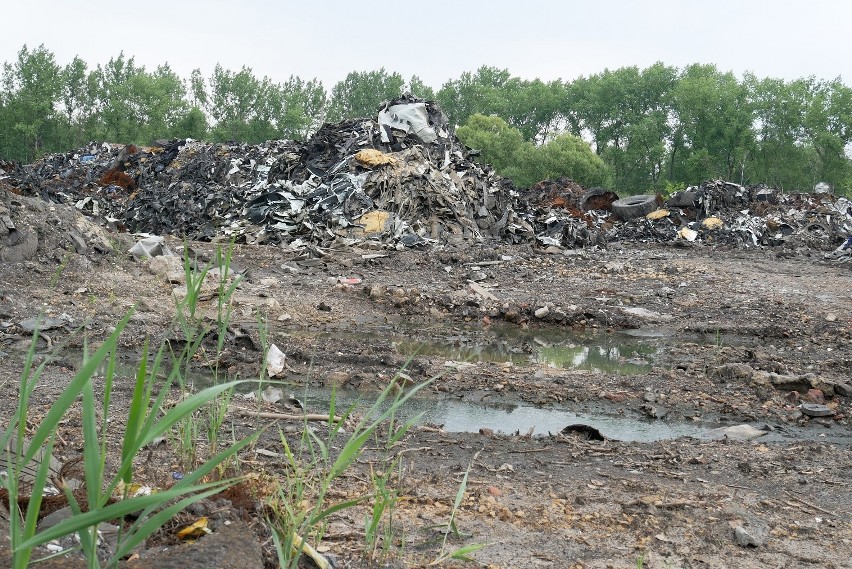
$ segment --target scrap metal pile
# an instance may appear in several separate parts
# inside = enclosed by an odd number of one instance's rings
[[[31,165],[0,163],[0,189],[70,205],[114,229],[208,241],[227,240],[250,243],[286,243],[295,247],[357,244],[375,247],[415,247],[440,243],[462,244],[497,239],[512,243],[527,242],[542,248],[579,248],[621,241],[727,244],[738,246],[789,246],[831,250],[852,234],[852,202],[829,192],[783,193],[765,186],[747,187],[725,181],[709,181],[674,194],[666,201],[660,196],[630,196],[623,199],[603,188],[586,189],[568,178],[542,182],[521,192],[489,166],[475,161],[476,152],[465,147],[449,129],[446,114],[434,103],[407,95],[383,105],[376,117],[325,125],[308,141],[271,141],[256,145],[233,143],[215,144],[186,140],[162,141],[148,148],[94,143],[71,153],[48,155]]]
[[[235,239],[250,243],[306,242],[317,246],[370,241],[383,245],[415,247],[429,243],[479,241],[491,236],[517,242],[532,238],[532,226],[514,213],[518,194],[510,181],[497,175],[490,167],[471,161],[471,153],[448,130],[446,117],[437,105],[408,96],[386,104],[375,119],[352,120],[333,125],[326,124],[308,141],[272,141],[262,144],[214,144],[177,140],[146,148],[94,144],[72,153],[47,156],[32,165],[19,167],[9,175],[17,192],[75,206],[88,215],[102,218],[113,227],[139,233],[171,234],[199,240]]]
[[[852,202],[844,197],[838,197],[825,190],[811,193],[784,193],[764,185],[746,186],[718,180],[711,180],[675,193],[659,208],[628,223],[614,225],[607,235],[608,240],[704,242],[710,244],[726,244],[738,246],[780,246],[824,250],[831,249],[844,242],[852,232]]]

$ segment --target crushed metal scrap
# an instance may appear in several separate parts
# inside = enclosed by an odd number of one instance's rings
[[[270,141],[259,145],[202,143],[190,140],[160,141],[149,147],[92,143],[74,152],[48,155],[31,165],[0,163],[0,187],[12,192],[70,205],[114,229],[158,235],[170,234],[203,241],[231,240],[250,243],[285,243],[295,246],[325,247],[358,243],[374,247],[414,247],[440,243],[469,243],[490,239],[534,243],[541,248],[579,248],[621,241],[726,244],[737,246],[777,246],[832,251],[852,233],[852,203],[821,188],[812,193],[786,193],[764,186],[746,186],[714,179],[678,192],[665,201],[652,195],[619,200],[615,193],[598,187],[587,190],[567,177],[543,182],[522,191],[488,167],[472,160],[476,153],[464,146],[448,128],[447,118],[436,104],[407,95],[383,105],[375,119],[360,119],[325,125],[308,141]]]
[[[471,154],[447,128],[447,118],[436,104],[407,96],[385,104],[375,119],[352,120],[333,125],[325,124],[309,141],[272,141],[258,145],[236,144],[207,144],[189,140],[170,141],[146,148],[95,143],[71,153],[47,156],[31,166],[18,167],[10,176],[16,178],[16,191],[56,202],[71,203],[88,215],[99,217],[115,228],[154,234],[176,234],[199,240],[231,239],[251,243],[307,242],[318,246],[369,241],[411,247],[440,242],[471,242],[494,236],[516,242],[530,239],[534,228],[515,212],[518,194],[511,182],[497,175],[490,167],[471,161]]]
[[[826,192],[800,193],[785,193],[764,185],[746,186],[719,180],[711,180],[675,193],[665,203],[664,208],[625,223],[613,225],[607,233],[607,241],[681,242],[686,243],[699,241],[709,244],[724,244],[738,246],[781,246],[793,248],[832,250],[852,233],[852,201]]]

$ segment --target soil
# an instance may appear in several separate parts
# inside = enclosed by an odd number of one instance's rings
[[[750,249],[625,242],[592,249],[547,254],[523,245],[488,244],[417,251],[339,249],[312,257],[286,247],[236,245],[232,264],[244,277],[233,296],[230,332],[217,363],[228,377],[255,378],[260,375],[264,341],[278,346],[287,356],[284,379],[296,395],[303,386],[331,387],[366,398],[396,381],[410,386],[434,378],[424,390],[439,404],[457,399],[496,406],[522,403],[539,407],[663,422],[728,426],[748,424],[770,432],[762,438],[682,438],[645,443],[587,437],[590,432],[449,432],[434,424],[419,424],[388,451],[379,436],[330,490],[334,500],[363,496],[371,490],[370,476],[400,457],[393,485],[399,491],[387,553],[365,558],[364,520],[368,503],[331,516],[320,550],[342,567],[420,567],[438,558],[459,488],[465,489],[446,548],[483,543],[470,565],[497,568],[852,567],[852,395],[849,391],[852,327],[851,264],[834,264],[816,250]],[[120,341],[123,356],[131,366],[145,344],[179,339],[175,318],[175,290],[181,287],[181,261],[137,261],[126,253],[134,238],[95,227],[71,210],[18,198],[17,228],[38,233],[38,251],[0,262],[0,397],[15,402],[23,358],[32,336],[20,323],[43,314],[56,320],[39,338],[38,360],[51,357],[33,397],[29,420],[35,424],[76,371],[84,342],[97,346],[132,307],[136,308]],[[476,361],[471,365],[448,365],[446,355],[410,354],[396,338],[418,343],[459,341],[488,346],[497,328],[614,336],[625,331],[670,339],[642,373],[599,373],[526,361]],[[150,541],[142,557],[177,543],[173,530],[207,513],[215,530],[229,520],[249,524],[269,567],[275,566],[273,546],[264,518],[274,500],[269,483],[286,475],[281,437],[299,449],[300,423],[278,422],[242,458],[243,472],[264,483],[211,500],[183,513]],[[136,481],[157,488],[168,486],[185,463],[171,440],[139,459]],[[60,431],[55,455],[66,464],[81,455],[80,414],[72,410]],[[171,249],[204,263],[215,259],[216,245],[168,240]],[[231,412],[222,431],[241,437],[268,423]],[[234,407],[292,414],[292,404],[250,401],[235,395]],[[112,398],[119,418],[131,395],[131,378],[126,373]],[[215,318],[217,300],[203,295],[198,314]],[[824,404],[830,415],[813,418],[803,413],[803,404]],[[4,423],[12,416],[13,404],[0,409]],[[201,459],[208,443],[197,441]],[[194,361],[200,371],[210,358]],[[467,566],[450,560],[443,567]]]

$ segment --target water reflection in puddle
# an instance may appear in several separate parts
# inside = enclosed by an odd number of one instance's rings
[[[332,333],[323,333],[318,336],[345,339],[374,339],[388,342],[401,355],[437,356],[456,361],[479,362],[511,362],[516,365],[542,364],[552,367],[615,374],[638,374],[647,372],[655,356],[661,352],[663,340],[658,337],[636,337],[618,333],[581,334],[563,329],[523,330],[516,326],[495,327],[487,329],[452,329],[448,327],[414,331],[408,335],[399,328],[374,330],[364,327],[357,329],[345,329]]]
[[[560,433],[567,425],[584,424],[596,428],[606,437],[614,440],[644,442],[678,438],[683,436],[700,437],[710,427],[687,423],[652,422],[627,417],[580,413],[560,409],[542,408],[524,404],[508,404],[490,405],[474,404],[454,399],[435,399],[423,397],[410,399],[399,413],[400,418],[407,419],[422,414],[420,422],[441,425],[446,432],[478,432],[482,429],[490,429],[496,432],[508,434],[515,433],[541,435]],[[308,408],[320,409],[327,408],[331,397],[330,390],[300,387],[295,387],[297,398],[304,399]],[[336,395],[339,408],[355,404],[357,409],[364,410],[369,407],[371,400],[355,392],[339,391]]]

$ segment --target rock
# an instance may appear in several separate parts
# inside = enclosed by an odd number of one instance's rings
[[[538,309],[534,312],[535,317],[539,319],[543,319],[547,317],[550,313],[550,309],[545,306]]]
[[[812,403],[803,403],[800,407],[803,414],[812,417],[826,417],[835,415],[835,411],[829,407],[824,405]]]
[[[846,397],[852,396],[852,384],[832,379],[814,376],[809,383],[812,388],[820,390],[824,395],[829,396],[838,395]],[[823,403],[820,401],[812,401],[815,403]]]
[[[757,438],[766,434],[767,431],[758,429],[748,424],[742,424],[733,426],[714,429],[707,432],[704,437],[716,440],[725,440],[723,439],[745,441]]]
[[[149,259],[146,264],[148,271],[153,274],[164,277],[169,282],[177,284],[184,284],[185,280],[185,272],[182,258],[174,255],[160,255]]]
[[[764,375],[755,372],[752,380],[756,383],[764,383],[764,381],[772,385],[777,389],[784,391],[796,390],[794,391],[804,392],[811,387],[811,380],[806,376],[778,374],[771,372]]]
[[[737,379],[747,381],[752,380],[752,379],[756,371],[749,365],[742,363],[729,363],[715,368],[715,375],[724,379]]]
[[[638,317],[650,321],[669,321],[673,319],[673,316],[663,314],[640,307],[627,307],[621,309],[625,314]]]
[[[520,323],[523,319],[522,315],[516,310],[509,310],[505,313],[504,318],[507,322],[516,323]]]
[[[837,315],[832,313],[830,313],[825,316],[825,320],[828,322],[833,322],[837,321]]]
[[[741,525],[734,528],[734,539],[737,544],[743,547],[760,547],[765,543],[766,537],[765,532],[758,528],[751,528],[747,529]]]
[[[808,403],[819,404],[824,404],[825,400],[824,393],[819,389],[812,388],[808,390],[806,394],[804,395],[803,400]]]

